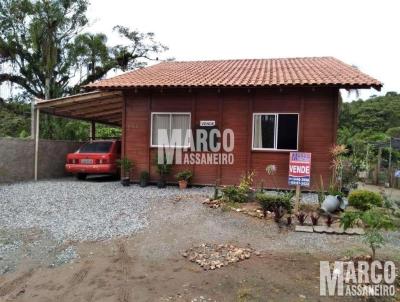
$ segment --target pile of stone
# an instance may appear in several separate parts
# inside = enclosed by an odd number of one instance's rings
[[[182,253],[182,256],[199,265],[205,270],[212,270],[226,266],[232,263],[235,263],[244,260],[249,259],[254,251],[252,248],[242,248],[227,244],[203,244],[193,247]]]
[[[221,205],[221,200],[217,199],[213,200],[213,199],[206,198],[208,199],[205,199],[202,203],[206,205],[211,208],[219,208]]]

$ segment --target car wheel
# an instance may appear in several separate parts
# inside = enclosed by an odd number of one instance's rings
[[[76,176],[78,180],[85,180],[87,175],[83,173],[78,173]]]

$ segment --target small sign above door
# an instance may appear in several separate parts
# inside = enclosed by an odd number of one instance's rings
[[[201,120],[200,122],[200,126],[207,127],[215,126],[215,121],[209,120]]]

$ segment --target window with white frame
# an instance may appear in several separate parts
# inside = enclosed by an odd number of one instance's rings
[[[176,130],[180,130],[180,138],[181,145],[177,145],[174,147],[187,147],[190,145],[185,140],[187,132],[191,129],[191,117],[190,113],[179,113],[157,112],[153,112],[151,118],[152,118],[151,127],[151,146],[156,147],[162,145],[162,141],[159,135],[159,130],[163,130],[167,133],[169,143],[171,140],[171,134]],[[175,133],[179,133],[178,131],[175,131]]]
[[[253,150],[298,150],[298,133],[299,117],[298,113],[253,113],[253,133],[252,144]]]

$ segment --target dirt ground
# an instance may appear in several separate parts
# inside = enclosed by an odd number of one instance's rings
[[[21,264],[16,272],[6,274],[0,277],[0,301],[69,301],[200,301],[351,301],[351,299],[319,297],[319,260],[333,260],[350,253],[365,253],[359,239],[355,236],[312,234],[303,234],[278,228],[273,222],[252,218],[242,214],[218,209],[211,209],[201,204],[201,197],[196,197],[189,200],[169,200],[153,206],[149,227],[131,236],[102,242],[86,242],[77,244],[80,258],[73,263],[54,268],[40,267],[27,269],[30,265]],[[221,243],[229,243],[244,247],[248,245],[261,252],[260,256],[252,255],[250,259],[243,261],[212,271],[205,271],[200,267],[180,255],[182,251],[202,242]],[[378,253],[382,258],[394,260],[398,263],[400,239],[396,233],[394,243]]]

